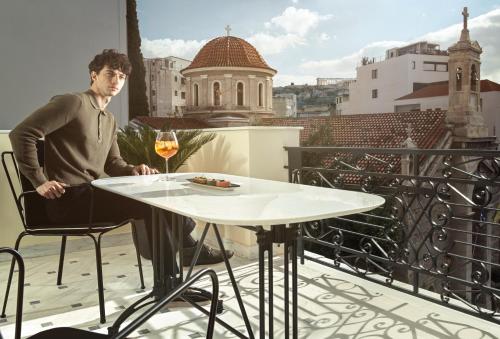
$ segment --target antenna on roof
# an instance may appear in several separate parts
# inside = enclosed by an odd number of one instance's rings
[[[226,31],[226,35],[229,36],[230,36],[230,33],[231,29],[230,25],[226,25],[225,29]]]

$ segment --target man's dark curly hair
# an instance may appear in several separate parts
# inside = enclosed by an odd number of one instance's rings
[[[106,66],[114,70],[118,70],[125,74],[125,75],[129,76],[132,70],[132,67],[127,55],[120,53],[114,49],[104,49],[102,53],[95,56],[93,60],[89,64],[89,73],[95,72],[98,73]],[[92,79],[91,82],[92,85]]]

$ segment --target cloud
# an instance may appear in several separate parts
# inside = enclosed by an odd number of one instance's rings
[[[468,22],[468,26],[471,40],[477,40],[484,51],[481,55],[481,78],[500,82],[500,59],[498,56],[500,53],[500,8],[473,18]],[[462,23],[453,25],[437,31],[426,34],[414,40],[415,41],[426,40],[440,44],[442,49],[448,48],[458,40],[462,27]]]
[[[324,32],[320,34],[318,38],[318,40],[323,42],[326,41],[330,40],[330,36],[326,33]]]
[[[289,47],[295,47],[306,43],[304,38],[294,34],[274,35],[267,33],[257,33],[246,39],[250,43],[263,55],[268,55],[277,54]]]
[[[301,70],[317,77],[341,77],[346,78],[355,77],[356,66],[360,63],[361,58],[364,56],[374,56],[372,55],[380,56],[384,55],[386,50],[397,46],[401,46],[405,42],[397,41],[380,41],[372,43],[349,55],[340,58],[305,62],[300,65]]]
[[[281,15],[272,18],[267,25],[267,27],[275,26],[284,29],[286,33],[296,34],[300,36],[304,36],[312,29],[318,26],[319,22],[331,19],[333,15],[321,15],[308,9],[291,7],[285,9]]]
[[[314,60],[303,62],[299,67],[302,74],[297,75],[297,79],[303,79],[308,76],[321,77],[355,77],[356,73],[356,68],[363,56],[383,58],[386,50],[395,47],[400,47],[418,41],[428,40],[427,41],[440,44],[441,49],[446,49],[457,41],[459,38],[462,27],[462,22],[424,35],[408,41],[381,41],[370,43],[359,50],[349,55],[338,58],[322,60]],[[490,80],[500,82],[500,58],[498,58],[500,51],[500,9],[496,9],[483,15],[481,15],[469,20],[468,26],[472,40],[478,40],[483,50],[481,57],[481,78]],[[294,83],[300,83],[298,80]]]
[[[287,7],[281,14],[272,18],[264,24],[266,31],[257,33],[245,39],[256,47],[259,52],[264,55],[269,55],[281,53],[285,49],[307,44],[307,35],[312,29],[316,28],[321,21],[329,20],[333,15],[321,15],[315,12],[306,9],[291,7]],[[325,41],[330,38],[326,33],[322,33],[319,38],[320,41]]]
[[[162,39],[150,40],[146,38],[141,41],[141,50],[145,58],[158,58],[170,56],[174,56],[192,60],[196,54],[207,41],[203,40],[199,41],[195,40],[169,39]]]

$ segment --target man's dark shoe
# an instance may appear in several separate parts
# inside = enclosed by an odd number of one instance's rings
[[[207,245],[203,244],[197,261],[195,265],[207,265],[220,263],[224,261],[222,251],[218,249],[213,248]],[[183,249],[183,267],[189,267],[193,259],[196,250],[196,246],[192,247]],[[234,251],[226,250],[225,252],[228,259],[234,255]]]

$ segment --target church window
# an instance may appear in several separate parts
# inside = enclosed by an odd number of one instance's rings
[[[477,91],[478,75],[476,70],[476,66],[473,64],[471,67],[471,76],[470,83],[472,92],[473,91]]]
[[[198,106],[199,105],[198,100],[198,84],[194,84],[193,89],[193,104],[194,106]]]
[[[220,83],[218,82],[214,82],[213,85],[213,105],[216,106],[220,106],[221,104],[221,96]]]
[[[237,106],[243,106],[244,102],[243,103],[244,95],[244,86],[242,82],[238,82],[237,87]]]
[[[456,91],[461,91],[462,89],[462,69],[461,67],[457,67],[456,70]]]
[[[263,107],[263,84],[261,83],[259,83],[258,88],[258,105],[259,107]]]
[[[377,89],[373,89],[372,92],[372,98],[377,98],[378,96],[378,91]]]

